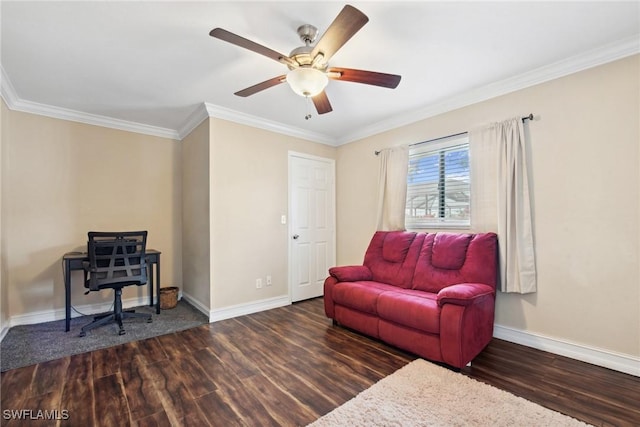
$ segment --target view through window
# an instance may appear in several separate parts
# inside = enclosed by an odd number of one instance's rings
[[[419,229],[437,227],[468,227],[470,223],[470,171],[468,135],[464,134],[416,145],[411,148],[409,155],[409,166],[407,180],[407,194],[405,223],[406,229]]]

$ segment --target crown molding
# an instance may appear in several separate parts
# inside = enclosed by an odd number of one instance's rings
[[[175,130],[103,116],[56,106],[38,103],[21,99],[16,92],[2,65],[0,64],[1,79],[0,86],[0,92],[7,106],[10,110],[23,112],[65,120],[131,132],[171,139],[178,139],[178,134]]]
[[[640,40],[636,37],[630,37],[519,75],[456,95],[405,114],[395,116],[360,129],[337,140],[324,134],[312,132],[205,102],[197,107],[180,128],[176,130],[123,120],[24,100],[19,97],[0,63],[1,76],[0,94],[5,101],[9,109],[66,120],[177,140],[181,140],[207,118],[212,117],[231,121],[237,123],[332,146],[338,146],[426,119],[444,113],[542,83],[629,56],[640,53]]]
[[[360,129],[339,140],[337,145],[341,145],[423,120],[444,113],[539,84],[640,53],[640,39],[636,37],[630,37],[568,58],[501,81],[489,84],[448,98],[442,101],[428,105],[420,109],[397,116]]]
[[[13,110],[15,105],[18,101],[15,89],[12,84],[7,75],[1,63],[0,65],[0,94],[4,100],[7,105],[9,109]]]
[[[183,140],[187,136],[206,119],[209,117],[206,107],[204,103],[198,105],[191,115],[190,114],[181,127],[177,130],[178,139]]]
[[[20,100],[14,109],[15,110],[65,120],[86,124],[147,135],[176,140],[179,136],[175,130],[134,122],[84,112],[27,101]]]
[[[307,130],[287,125],[255,116],[243,113],[230,109],[205,102],[203,104],[209,117],[221,119],[270,131],[328,145],[336,146],[336,140],[323,134],[307,131]]]
[[[336,146],[336,142],[334,139],[322,134],[310,132],[306,130],[281,124],[280,123],[219,106],[206,102],[198,106],[194,112],[189,116],[183,125],[178,131],[178,138],[181,140],[189,134],[207,118],[216,118],[270,131],[332,146]]]

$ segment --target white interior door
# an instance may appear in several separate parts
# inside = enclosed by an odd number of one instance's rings
[[[335,160],[289,152],[289,261],[290,293],[292,302],[317,297],[323,295],[323,283],[328,274],[328,269],[335,265]]]

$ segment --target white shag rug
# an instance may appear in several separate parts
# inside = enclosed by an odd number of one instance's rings
[[[494,387],[420,359],[418,359],[386,377],[341,406],[309,425],[314,427],[341,426],[502,426],[534,427],[587,426],[587,424]]]

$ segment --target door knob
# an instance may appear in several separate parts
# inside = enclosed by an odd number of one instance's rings
[[[295,234],[291,237],[295,240],[299,238],[299,235],[297,234]]]

